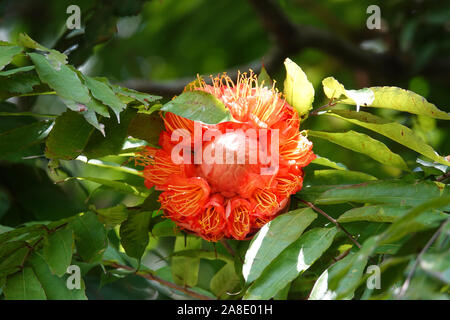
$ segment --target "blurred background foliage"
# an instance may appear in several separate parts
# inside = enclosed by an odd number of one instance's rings
[[[85,74],[106,77],[113,83],[118,83],[169,99],[198,74],[213,75],[226,70],[235,71],[264,63],[281,91],[285,72],[281,62],[287,55],[301,66],[316,89],[314,107],[320,107],[328,102],[320,86],[323,78],[333,76],[348,88],[356,89],[378,85],[396,86],[409,89],[423,96],[442,110],[449,112],[450,59],[450,2],[434,0],[404,0],[382,1],[339,0],[221,1],[195,0],[112,0],[108,1],[72,0],[1,0],[0,5],[0,39],[14,42],[22,31],[45,46],[69,53],[69,63],[79,67]],[[0,211],[0,224],[13,227],[32,220],[55,220],[72,215],[89,207],[104,208],[122,203],[131,206],[138,202],[133,196],[122,194],[88,181],[70,181],[55,185],[53,181],[59,181],[71,175],[123,180],[135,186],[143,186],[142,180],[134,175],[77,161],[60,161],[58,171],[49,167],[41,146],[36,145],[2,159],[0,171],[0,188],[8,188],[9,199]],[[88,297],[111,299],[176,297],[176,293],[168,291],[154,283],[152,291],[141,277],[114,278],[114,283],[99,268],[90,272],[86,280]],[[373,109],[374,113],[409,126],[441,155],[450,155],[448,122],[386,109]],[[344,149],[327,141],[312,138],[315,153],[343,164],[352,170],[364,172],[381,179],[400,177],[400,169],[379,164],[367,156]],[[173,251],[174,237],[161,237],[150,241],[143,264],[167,276],[168,255]],[[67,107],[54,96],[22,97],[14,101],[21,110],[49,114],[61,114]],[[354,129],[353,125],[335,118],[310,116],[302,125],[304,129],[343,131]],[[209,290],[209,280],[225,263],[201,259],[198,289]],[[380,135],[371,133],[396,153],[401,154],[411,168],[416,166],[416,153]],[[81,7],[83,31],[65,29],[67,16],[66,9],[72,3]],[[381,7],[382,30],[370,30],[366,27],[367,7],[374,4]],[[0,133],[30,121],[28,117],[0,121]],[[309,277],[304,277],[292,284],[292,297],[304,297],[303,288]],[[289,33],[289,23],[304,26],[302,42]],[[127,160],[127,156],[107,156],[103,160],[121,164]],[[356,58],[361,51],[384,59]],[[328,213],[332,215],[343,210],[342,206],[330,206]],[[351,45],[357,52],[342,50],[342,42]],[[11,106],[3,102],[1,111],[11,111]],[[117,236],[112,229],[109,234],[112,243]],[[129,147],[136,146],[136,140],[127,141]],[[267,12],[274,4],[280,11]],[[274,50],[280,58],[270,58]],[[211,244],[203,243],[208,248],[214,250]],[[315,39],[317,29],[321,36]]]

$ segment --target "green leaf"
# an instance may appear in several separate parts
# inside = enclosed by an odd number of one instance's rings
[[[31,92],[32,92],[34,87],[41,83],[37,75],[33,73],[17,73],[6,77],[0,77],[0,99],[6,99],[15,96],[19,96],[26,95]],[[36,95],[41,93],[36,90]]]
[[[131,257],[138,259],[139,261],[144,253],[149,241],[149,227],[152,216],[152,211],[143,211],[141,212],[130,212],[127,219],[121,224],[120,229],[120,233],[121,243],[127,254]]]
[[[85,119],[85,120],[98,130],[105,136],[104,127],[104,125],[99,123],[95,112],[91,106],[96,103],[95,102],[91,100],[91,102],[87,105],[86,106],[73,101],[65,100],[63,100],[66,106],[71,110],[80,113]]]
[[[5,71],[0,72],[0,76],[8,76],[21,72],[25,72],[30,71],[35,69],[35,67],[33,66],[23,66],[25,67],[21,67],[12,69]],[[0,47],[1,49],[1,45]]]
[[[263,84],[263,86],[268,88],[271,89],[273,84],[273,80],[272,79],[267,72],[266,68],[263,65],[257,78],[258,82],[260,85]]]
[[[375,160],[383,164],[400,168],[404,170],[409,170],[403,159],[398,154],[391,152],[387,146],[381,142],[372,138],[368,135],[356,132],[351,130],[343,133],[314,131],[310,130],[308,132],[308,136],[316,137],[327,140],[348,149],[365,154]]]
[[[358,221],[381,222],[393,222],[404,214],[412,208],[408,207],[405,207],[389,205],[373,205],[369,206],[365,206],[351,209],[347,211],[336,220],[341,223],[345,223]],[[447,215],[439,211],[430,211],[425,215],[423,217],[423,222],[426,224],[431,224],[437,221],[441,221],[447,217]]]
[[[93,130],[92,126],[84,120],[83,116],[76,112],[68,110],[56,119],[55,124],[46,142],[46,157],[52,159],[61,159],[70,160],[75,158],[80,155],[86,145]]]
[[[361,172],[346,170],[341,170],[325,169],[323,170],[315,170],[312,175],[308,175],[305,180],[306,183],[316,186],[323,185],[339,185],[360,183],[373,180],[377,180],[377,178],[365,173]]]
[[[13,275],[8,277],[3,291],[6,299],[9,300],[45,300],[46,296],[43,288],[32,268],[26,267],[20,271]]]
[[[109,229],[115,227],[115,226],[120,224],[127,219],[128,215],[128,211],[127,207],[123,204],[119,204],[119,205],[107,208],[97,209],[94,210],[97,214],[99,221],[105,224],[107,229]]]
[[[73,101],[84,104],[88,104],[91,101],[88,89],[83,85],[78,77],[77,73],[67,66],[65,65],[61,65],[59,70],[54,69],[54,68],[42,54],[30,53],[28,54],[35,65],[38,74],[41,81],[47,84],[56,91],[57,95],[66,100]]]
[[[286,70],[286,78],[284,82],[284,88],[283,92],[287,102],[299,112],[300,116],[302,116],[308,113],[312,109],[312,105],[314,98],[314,89],[312,85],[307,78],[306,74],[303,71],[296,63],[287,58],[284,63]]]
[[[263,272],[249,288],[243,299],[252,300],[266,300],[272,298],[276,293],[284,288],[300,274],[306,270],[329,248],[332,243],[334,238],[338,231],[336,228],[317,228],[309,231],[304,234],[287,248],[277,257],[272,262]]]
[[[390,225],[388,229],[383,232],[377,239],[379,245],[391,243],[401,238],[410,233],[419,231],[420,230],[427,226],[422,222],[418,222],[429,210],[442,208],[444,210],[449,210],[450,206],[450,197],[447,192],[447,194],[442,196],[433,198],[429,197],[430,200],[423,202],[403,215]]]
[[[340,170],[348,170],[346,166],[340,163],[338,163],[334,162],[327,158],[316,155],[317,157],[310,163],[315,164],[325,166],[335,169]]]
[[[165,220],[159,223],[155,224],[153,228],[151,230],[152,235],[157,238],[162,237],[175,236],[179,234],[178,228],[176,224],[173,221],[169,219],[165,219]]]
[[[234,264],[230,263],[227,263],[212,277],[210,283],[210,287],[211,291],[216,297],[224,299],[227,297],[227,292],[232,292],[239,284],[239,277],[235,274]]]
[[[109,118],[110,116],[107,106],[93,97],[91,95],[91,101],[86,105],[87,109],[96,113],[104,117]]]
[[[128,130],[128,135],[129,135],[135,138],[144,140],[154,145],[158,145],[160,133],[164,129],[164,125],[163,121],[159,115],[150,115],[139,113],[131,120]]]
[[[128,108],[122,114],[122,118],[121,123],[117,123],[115,119],[104,119],[103,121],[105,133],[104,137],[99,131],[95,131],[91,136],[83,152],[88,158],[99,158],[108,155],[115,155],[121,152],[124,143],[128,135],[127,132],[131,120],[135,115],[137,111],[133,108]]]
[[[23,46],[28,48],[35,49],[46,52],[49,52],[45,56],[46,58],[51,64],[54,68],[59,69],[63,65],[67,64],[67,56],[59,51],[53,49],[49,49],[43,46],[32,39],[25,33],[21,33],[18,39],[18,43]]]
[[[223,254],[216,252],[209,251],[202,249],[190,249],[186,250],[183,250],[174,252],[171,256],[174,257],[192,257],[209,260],[221,260],[227,263],[233,263],[234,259],[228,255]]]
[[[385,136],[419,153],[433,160],[445,165],[450,165],[450,163],[436,153],[431,146],[427,144],[410,129],[396,122],[387,120],[365,112],[359,112],[344,110],[333,110],[335,111],[326,113],[326,115],[337,117],[376,132]]]
[[[64,228],[53,233],[46,237],[44,241],[43,253],[43,257],[47,263],[52,273],[60,277],[66,273],[67,268],[70,264],[72,260],[72,254],[74,245],[74,241],[73,232],[70,228]]]
[[[67,286],[66,281],[67,276],[62,278],[57,276],[52,273],[42,257],[37,253],[32,255],[29,262],[33,270],[43,289],[48,300],[87,300],[84,290],[85,290],[83,281],[81,281],[81,289],[74,289],[70,290]]]
[[[423,97],[411,91],[396,87],[382,86],[384,87],[372,87],[359,90],[346,90],[342,84],[332,77],[328,77],[322,81],[326,96],[331,99],[338,99],[343,96],[348,98],[340,101],[341,103],[357,105],[358,106],[363,105],[369,107],[394,109],[395,110],[407,112],[419,115],[423,115],[439,119],[450,120],[450,114],[439,109],[433,104],[429,102]]]
[[[140,176],[142,175],[141,172],[133,168],[128,167],[118,164],[114,162],[105,161],[97,159],[92,159],[88,160],[86,157],[82,156],[78,156],[75,160],[80,161],[86,164],[91,166],[95,166],[100,168],[104,168],[111,169],[118,172],[123,172],[129,174]]]
[[[332,77],[328,77],[322,80],[323,89],[325,94],[329,99],[333,99],[335,100],[339,99],[342,95],[346,96],[346,91],[343,85],[336,80],[336,79]]]
[[[132,89],[121,87],[117,85],[111,85],[111,87],[115,93],[117,93],[131,98],[138,101],[146,106],[149,106],[151,102],[153,102],[161,99],[162,97],[136,91]]]
[[[423,115],[438,119],[450,120],[450,114],[439,109],[433,104],[429,102],[423,97],[411,91],[396,87],[382,86],[384,87],[371,87],[370,89],[374,94],[374,99],[372,103],[366,105],[369,107],[394,109],[395,110],[407,112],[419,115]],[[347,100],[343,100],[342,103],[349,103],[353,104],[352,101]]]
[[[245,256],[244,264],[242,270],[244,278],[248,284],[258,278],[266,267],[287,247],[292,243],[297,240],[306,228],[317,218],[317,214],[310,208],[304,208],[295,210],[279,216],[262,227],[254,237],[251,242]]]
[[[0,244],[0,275],[4,276],[7,275],[12,274],[20,270],[24,259],[28,253],[27,243],[24,241],[12,241],[5,243]]]
[[[52,121],[40,121],[38,122],[34,122],[31,124],[27,125],[8,131],[4,132],[0,134],[0,158],[1,158],[9,154],[15,153],[27,147],[44,139],[49,133],[52,127],[53,123]]]
[[[126,104],[121,101],[115,94],[111,88],[105,83],[90,77],[84,76],[85,81],[87,86],[91,92],[94,97],[108,106],[113,110],[117,117],[118,122],[120,123],[120,112],[126,108]]]
[[[141,206],[142,208],[142,210],[148,211],[152,211],[159,210],[161,205],[160,204],[159,200],[158,202],[159,197],[162,192],[163,191],[157,191],[153,188],[149,191],[151,192],[149,196],[145,199]]]
[[[82,258],[84,261],[89,262],[97,261],[101,259],[102,255],[106,248],[108,243],[106,231],[103,225],[99,221],[95,214],[91,212],[86,212],[75,217],[75,218],[70,224],[74,232],[77,252]]]
[[[292,281],[291,283],[288,283],[284,288],[277,292],[277,293],[273,298],[273,300],[288,300],[289,290],[290,292],[291,286]]]
[[[86,110],[81,112],[86,121],[92,125],[95,128],[105,137],[105,128],[104,124],[100,123],[99,122],[96,114],[95,111],[91,110],[92,109],[88,109]]]
[[[165,104],[161,109],[161,110],[173,113],[185,118],[195,121],[199,121],[206,124],[215,124],[223,122],[232,121],[233,119],[229,110],[221,101],[211,94],[201,91],[189,91],[183,93]]]
[[[324,271],[317,280],[313,287],[308,300],[333,300],[338,298],[341,299],[352,299],[354,288],[358,285],[363,273],[365,267],[367,263],[367,259],[357,259],[360,257],[357,254],[351,253],[341,260],[340,260]]]
[[[439,164],[440,163],[426,161],[419,158],[417,158],[416,161],[420,166],[413,171],[418,171],[422,170],[426,176],[430,175],[434,175],[436,176],[441,175],[444,173],[446,173],[449,167],[445,165]]]
[[[23,48],[16,46],[0,46],[0,70],[2,70],[5,66],[11,62],[14,56],[22,52]]]
[[[200,258],[194,257],[178,257],[174,256],[171,260],[172,275],[175,283],[182,286],[188,286],[192,287],[196,286],[198,280],[198,276],[200,265]],[[183,250],[200,249],[202,244],[202,238],[192,237],[177,236],[175,243],[174,252]]]
[[[450,284],[450,256],[447,251],[442,253],[427,253],[423,255],[420,261],[420,267],[429,274],[447,284]]]
[[[354,185],[337,187],[324,192],[316,201],[317,204],[333,204],[351,202],[381,204],[388,204],[404,206],[417,206],[433,198],[440,197],[445,197],[450,195],[450,189],[446,186],[442,189],[434,183],[429,181],[424,181],[412,183],[400,180],[387,180],[385,181],[375,181]],[[450,206],[443,208],[449,210]]]
[[[0,243],[1,243],[13,240],[26,240],[30,238],[28,237],[33,237],[41,234],[45,232],[44,225],[42,224],[34,224],[32,225],[15,229],[14,228],[10,230],[6,229],[6,231],[2,232],[0,232]],[[4,229],[8,227],[2,226],[1,229]]]
[[[111,180],[99,178],[91,177],[69,177],[63,181],[68,181],[72,179],[82,180],[94,182],[113,189],[119,192],[126,194],[132,194],[139,197],[146,198],[149,194],[148,188],[141,187],[143,188],[136,187],[125,182],[120,180]]]

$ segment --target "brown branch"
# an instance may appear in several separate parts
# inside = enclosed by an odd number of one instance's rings
[[[301,201],[314,210],[322,215],[327,219],[337,226],[338,229],[344,232],[353,243],[359,248],[361,248],[361,246],[357,240],[340,224],[337,220],[330,216],[322,210],[319,208],[315,206],[310,202],[300,199],[300,201]]]
[[[436,178],[437,183],[438,182],[441,182],[447,179],[448,178],[450,178],[450,171],[448,171],[448,172]]]
[[[324,109],[335,106],[338,102],[339,101],[334,101],[334,99],[330,99],[330,101],[326,104],[316,109],[308,114],[311,116],[315,116],[319,114],[319,112],[323,110]]]
[[[121,84],[126,87],[132,88],[139,91],[168,97],[181,93],[186,85],[195,79],[196,73],[191,76],[167,81],[155,81],[137,78],[128,80]],[[269,73],[275,72],[283,62],[285,57],[284,53],[277,48],[273,48],[264,56],[245,65],[237,66],[225,71],[233,80],[236,80],[238,74],[238,70],[247,70],[251,69],[258,74],[263,65]],[[207,83],[210,83],[209,74],[207,75],[201,75]]]
[[[294,24],[278,5],[275,0],[249,0],[262,21],[263,25],[277,44],[282,47],[286,55],[299,52],[307,48],[316,48],[335,57],[350,66],[357,67],[377,73],[381,73],[385,74],[389,72],[391,76],[398,75],[403,68],[394,58],[387,54],[379,54],[364,50],[337,34],[329,32],[325,30],[310,26]]]
[[[350,253],[351,249],[350,247],[349,249],[343,252],[336,257],[334,257],[332,258],[334,262],[337,262],[343,259],[344,258]]]
[[[146,279],[153,281],[155,281],[165,286],[178,291],[182,292],[187,295],[201,300],[214,300],[213,298],[203,295],[188,289],[188,288],[180,286],[148,273],[140,272],[139,271],[135,273],[135,274]],[[119,268],[127,270],[136,270],[133,268],[125,265],[121,265],[116,263],[112,263],[107,265],[117,269]]]
[[[318,49],[338,59],[346,65],[370,72],[371,74],[382,78],[399,79],[411,76],[412,70],[411,64],[406,62],[401,56],[396,56],[391,53],[376,53],[363,49],[354,43],[336,33],[310,26],[296,24],[292,22],[275,0],[248,0],[253,7],[269,35],[273,49],[262,58],[241,66],[236,66],[227,72],[232,78],[236,78],[237,70],[246,70],[251,69],[257,73],[263,63],[269,73],[274,73],[281,66],[284,59],[290,55],[298,53],[305,49],[310,48]],[[141,91],[166,96],[170,96],[181,93],[185,86],[194,79],[195,75],[189,77],[164,82],[141,79],[132,79],[127,81],[122,85]],[[422,70],[421,74],[428,75],[441,76],[443,80],[448,79],[448,70],[450,70],[450,59],[436,59]]]

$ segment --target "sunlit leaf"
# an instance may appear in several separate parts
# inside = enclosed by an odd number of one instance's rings
[[[347,211],[338,218],[338,222],[345,223],[359,221],[382,222],[393,222],[404,214],[411,209],[411,207],[405,206],[381,205],[371,205],[351,209]],[[422,216],[423,223],[427,224],[431,224],[437,221],[441,221],[447,217],[447,215],[440,211],[434,211],[430,210],[428,214]]]
[[[450,163],[436,153],[431,146],[427,144],[410,129],[396,122],[392,121],[364,112],[359,112],[344,110],[333,110],[335,111],[326,113],[326,115],[337,117],[381,134],[415,151],[433,160],[445,165],[450,165]]]
[[[54,69],[43,55],[35,53],[30,53],[28,54],[35,65],[37,74],[38,74],[41,81],[49,85],[52,89],[56,91],[57,95],[66,100],[73,101],[83,104],[89,103],[91,99],[90,98],[88,89],[83,85],[78,77],[77,73],[66,65],[61,65],[59,70]]]
[[[314,170],[312,173],[305,177],[304,183],[310,185],[314,186],[325,185],[346,185],[360,183],[368,181],[377,180],[377,178],[368,174],[361,172],[346,170],[322,169],[324,170]]]
[[[215,124],[223,122],[232,121],[232,116],[228,108],[216,97],[209,93],[201,91],[187,91],[178,96],[174,99],[166,103],[161,109],[161,110],[173,113],[185,118],[196,121],[199,121],[206,124]]]
[[[333,300],[337,298],[342,299],[351,299],[353,296],[354,287],[358,286],[368,259],[357,259],[357,254],[350,253],[349,255],[334,264],[323,272],[317,280],[309,296],[309,300]]]
[[[292,243],[297,240],[302,233],[316,218],[317,214],[309,208],[304,208],[289,212],[279,216],[270,222],[263,226],[253,238],[246,253],[244,264],[242,270],[244,278],[248,284],[260,276],[263,270],[287,247]]]
[[[448,187],[441,188],[434,183],[429,181],[424,181],[413,183],[400,180],[389,180],[385,181],[372,181],[360,184],[339,187],[339,186],[326,191],[318,198],[316,203],[321,204],[332,204],[348,202],[368,203],[379,204],[383,203],[388,204],[404,206],[415,206],[423,203],[433,198],[440,197],[445,197],[450,195],[450,191]],[[450,207],[445,207],[445,209],[450,209]]]
[[[377,161],[386,165],[398,167],[404,170],[409,170],[404,160],[398,154],[394,153],[383,143],[370,137],[368,135],[356,132],[351,130],[343,133],[318,131],[308,130],[308,135],[314,137],[324,139],[356,152],[363,153]]]
[[[243,299],[254,300],[264,300],[269,299],[275,295],[278,291],[282,290],[285,286],[310,267],[330,246],[337,232],[337,228],[317,228],[309,231],[304,234],[297,240],[288,247],[278,256],[277,256],[249,288]]]
[[[370,107],[394,109],[395,110],[407,112],[415,114],[428,116],[434,118],[446,120],[450,120],[450,114],[439,109],[433,104],[429,102],[423,97],[411,91],[396,87],[382,86],[384,87],[371,87],[370,90],[372,90],[374,94],[374,101],[366,106]],[[349,103],[354,104],[349,100],[343,100],[342,103]]]
[[[315,164],[325,166],[335,169],[340,170],[348,170],[346,166],[340,163],[338,163],[334,162],[327,158],[316,155],[317,157],[310,163]]]
[[[285,96],[286,100],[290,105],[296,109],[301,116],[307,114],[312,107],[312,105],[314,98],[314,89],[312,85],[307,78],[306,74],[303,71],[297,64],[288,58],[287,58],[284,63],[286,70],[286,78],[284,82],[284,88],[283,92]]]

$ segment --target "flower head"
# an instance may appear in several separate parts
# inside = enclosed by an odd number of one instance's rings
[[[162,192],[159,198],[165,216],[171,219],[181,228],[194,233],[210,241],[217,241],[224,237],[242,240],[252,235],[263,225],[281,213],[286,206],[290,196],[301,189],[303,181],[303,169],[316,157],[312,151],[312,143],[299,131],[300,121],[297,113],[274,87],[268,88],[258,82],[256,74],[239,74],[236,84],[225,74],[212,79],[212,85],[206,84],[201,78],[185,89],[192,91],[198,90],[212,94],[226,106],[234,120],[212,125],[190,120],[169,112],[162,115],[165,129],[161,134],[159,142],[161,149],[146,147],[137,156],[137,164],[144,166],[143,174],[147,188],[154,187]]]

